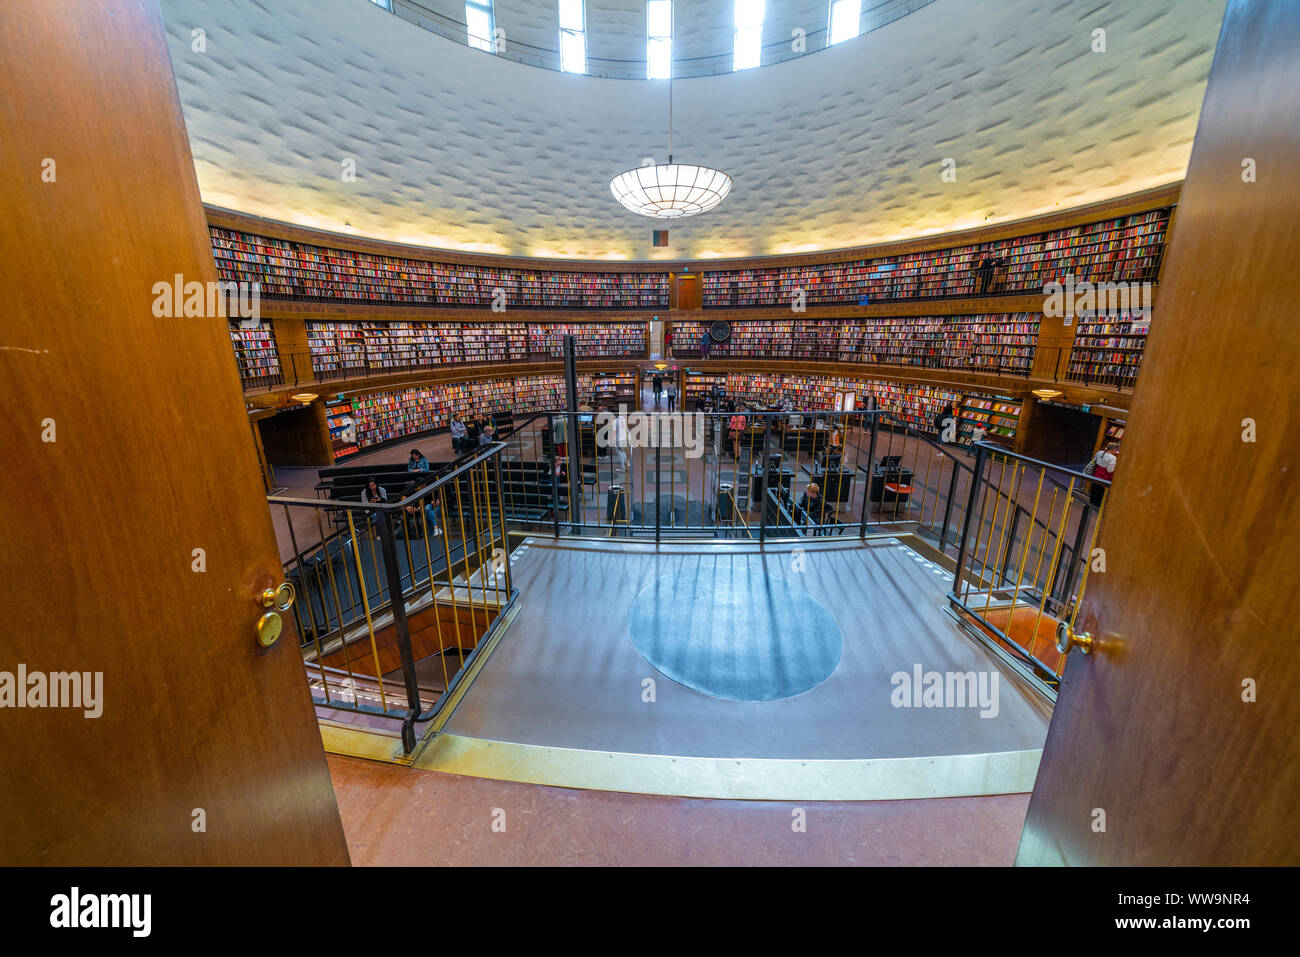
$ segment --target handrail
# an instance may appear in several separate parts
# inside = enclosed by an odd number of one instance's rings
[[[330,499],[307,499],[288,496],[267,496],[268,504],[299,506],[325,510],[368,511],[395,512],[424,499],[432,492],[448,484],[474,467],[490,459],[508,447],[507,443],[495,442],[469,454],[469,460],[459,464],[450,472],[419,488],[409,496],[398,501],[368,502],[348,502]]]

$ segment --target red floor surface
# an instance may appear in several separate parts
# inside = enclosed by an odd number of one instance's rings
[[[565,789],[452,775],[330,755],[329,762],[353,865],[628,866],[896,865],[1011,866],[1029,801],[1029,794],[882,802],[778,802],[707,800]],[[796,810],[802,810],[805,830],[796,830]]]

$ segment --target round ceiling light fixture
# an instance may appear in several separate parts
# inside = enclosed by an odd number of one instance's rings
[[[628,210],[650,218],[671,219],[695,215],[716,207],[732,189],[732,178],[724,172],[707,166],[674,163],[672,155],[672,82],[669,76],[669,155],[667,164],[648,163],[615,176],[610,183],[611,194]]]
[[[612,194],[626,209],[644,216],[666,219],[686,217],[704,212],[718,205],[732,189],[732,178],[725,173],[709,167],[674,163],[670,155],[668,164],[649,165],[629,170],[618,175],[609,183]]]

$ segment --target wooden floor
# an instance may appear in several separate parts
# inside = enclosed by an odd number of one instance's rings
[[[923,800],[809,803],[694,799],[560,788],[439,773],[331,755],[329,765],[353,865],[574,866],[1008,866],[1013,862],[1029,794]],[[803,812],[807,829],[795,831],[796,812]],[[503,821],[505,830],[493,830],[494,821]]]

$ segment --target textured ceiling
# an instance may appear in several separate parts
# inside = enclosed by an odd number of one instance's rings
[[[735,188],[721,207],[672,225],[669,250],[651,248],[652,221],[623,210],[608,191],[612,175],[667,152],[667,82],[610,80],[556,73],[502,59],[444,39],[360,0],[161,0],[203,199],[212,204],[292,223],[444,248],[528,256],[626,259],[713,258],[848,247],[970,227],[1092,202],[1183,178],[1225,0],[939,0],[872,32],[819,53],[739,73],[674,81],[674,154],[679,161],[718,166],[734,176]],[[1106,30],[1106,53],[1091,52],[1092,30]],[[945,157],[956,162],[956,182],[940,179]],[[206,51],[192,50],[195,28],[205,31]],[[355,160],[355,181],[341,176],[344,159]]]

